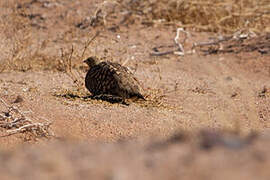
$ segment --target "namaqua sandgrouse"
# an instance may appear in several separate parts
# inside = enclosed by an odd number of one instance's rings
[[[138,81],[130,71],[125,67],[117,63],[106,61],[100,62],[98,58],[94,57],[89,57],[84,61],[90,68],[86,75],[85,80],[85,85],[88,90],[92,93],[93,97],[110,101],[110,99],[118,99],[117,102],[121,102],[126,104],[124,99],[135,97],[140,98],[145,100],[141,92],[141,87]]]

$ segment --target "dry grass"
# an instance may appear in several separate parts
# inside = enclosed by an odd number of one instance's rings
[[[268,0],[228,0],[221,1],[213,0],[193,0],[189,1],[179,0],[172,0],[168,1],[164,0],[140,1],[131,1],[119,0],[119,2],[125,10],[129,11],[137,17],[143,16],[142,23],[149,24],[159,23],[172,24],[193,29],[199,31],[221,32],[232,33],[242,29],[248,29],[257,33],[268,32],[270,31],[269,27],[270,21],[270,5]]]
[[[172,110],[181,109],[181,107],[176,107],[168,104],[166,101],[165,97],[164,92],[158,89],[147,89],[146,92],[146,96],[145,94],[146,101],[134,98],[129,99],[125,100],[129,103],[127,104],[135,104],[143,108],[153,108],[163,110]],[[53,94],[52,95],[58,98],[60,98],[63,103],[68,104],[69,104],[69,101],[73,101],[84,102],[94,104],[104,104],[111,105],[113,104],[106,101],[91,98],[90,93],[85,90],[87,89],[83,88],[75,88],[73,89],[63,89]]]
[[[0,72],[8,71],[49,70],[66,72],[65,62],[70,53],[70,49],[73,44],[74,52],[71,61],[78,62],[82,61],[83,44],[88,42],[84,40],[94,35],[93,30],[98,26],[110,28],[135,23],[139,23],[147,25],[171,25],[179,27],[188,28],[192,30],[225,33],[232,33],[242,29],[253,31],[256,33],[270,32],[269,26],[270,22],[270,5],[268,0],[241,0],[237,1],[229,0],[225,0],[221,2],[216,0],[193,0],[189,1],[177,0],[172,0],[168,1],[162,0],[153,0],[149,1],[135,0],[124,0],[106,1],[95,5],[95,11],[85,13],[86,9],[80,9],[83,13],[79,15],[65,18],[65,14],[68,9],[72,8],[72,3],[55,3],[56,12],[64,16],[47,17],[50,10],[45,8],[43,2],[22,0],[24,1],[13,0],[11,1],[1,1],[0,8],[4,10],[0,12],[0,48],[1,52],[0,57],[1,61],[0,66]],[[83,16],[84,13],[90,15],[90,21],[95,21],[95,25],[91,24],[86,26],[89,30],[86,32],[81,28],[76,26],[78,22],[89,19],[89,17]],[[53,33],[50,27],[59,21],[63,21],[63,25],[59,26],[56,33],[61,33],[58,39],[51,39]],[[44,38],[39,37],[40,34],[49,34]],[[61,47],[68,52],[61,53]],[[81,67],[73,65],[72,68],[81,68]],[[93,45],[93,49],[98,45]],[[39,13],[38,8],[42,9]],[[53,48],[54,52],[50,52]],[[49,4],[54,2],[48,2]]]

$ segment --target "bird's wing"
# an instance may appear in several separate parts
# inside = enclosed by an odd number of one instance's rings
[[[105,62],[102,62],[92,67],[87,74],[86,80],[89,86],[89,89],[92,89],[92,92],[93,90],[95,94],[100,94],[105,93],[116,86],[117,83],[114,77],[115,71],[112,69],[111,69],[110,65]]]
[[[125,67],[120,65],[121,64],[115,63],[111,63],[110,65],[111,67],[114,71],[113,75],[116,80],[117,80],[119,87],[120,88],[128,92],[128,94],[135,95],[141,95],[141,88],[139,82],[129,70]]]

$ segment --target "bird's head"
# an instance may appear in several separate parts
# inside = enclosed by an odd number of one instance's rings
[[[93,67],[93,66],[98,64],[99,62],[98,58],[94,56],[90,56],[92,57],[88,57],[86,60],[82,61],[87,64],[90,68]]]

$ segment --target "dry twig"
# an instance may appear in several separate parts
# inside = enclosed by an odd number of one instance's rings
[[[152,56],[161,56],[171,54],[179,55],[180,56],[184,56],[185,54],[185,53],[183,45],[186,41],[189,36],[189,33],[182,28],[177,28],[176,35],[174,39],[174,42],[177,47],[177,49],[175,50],[171,50],[163,52],[157,52],[159,51],[155,52],[155,51],[149,54]],[[180,36],[180,32],[183,32],[185,35],[183,40],[181,41],[183,42],[179,42]],[[193,53],[188,51],[188,54]],[[153,48],[156,49],[158,48]]]
[[[77,70],[76,75],[75,74],[73,71],[74,69],[72,67],[72,57],[74,52],[74,48],[72,44],[71,50],[69,54],[65,54],[63,51],[63,49],[61,49],[61,58],[59,62],[60,63],[63,68],[64,66],[64,71],[73,81],[79,88],[83,87],[83,83],[84,84],[80,74]],[[90,39],[89,39],[85,45],[82,53],[81,57],[82,59],[84,55],[86,50],[93,41],[100,33],[98,30],[95,35]]]
[[[50,122],[46,123],[35,123],[27,124],[15,129],[11,130],[7,130],[7,134],[3,135],[0,136],[1,137],[5,137],[10,136],[16,134],[22,133],[29,132],[34,135],[40,137],[45,137],[52,136],[52,134],[48,132],[49,128],[52,123]]]
[[[10,136],[16,134],[26,133],[30,133],[34,138],[42,137],[46,137],[46,138],[54,136],[54,134],[50,129],[52,122],[39,123],[35,123],[29,118],[25,116],[25,112],[24,114],[20,109],[15,106],[8,105],[2,98],[0,98],[0,102],[9,110],[7,112],[3,112],[3,114],[0,114],[0,127],[4,129],[6,129],[6,131],[4,135],[0,135],[0,137],[5,137]]]
[[[61,60],[59,62],[64,69],[63,69],[65,73],[69,76],[78,87],[82,87],[83,83],[82,80],[75,75],[72,69],[72,57],[74,52],[74,48],[72,44],[71,50],[67,58],[67,54],[64,53],[62,49],[61,50]]]
[[[92,42],[92,40],[93,42],[100,33],[100,31],[97,31],[93,37],[89,40],[88,41],[85,45],[84,48],[83,52],[81,56],[82,59],[84,55],[86,50]]]
[[[96,26],[97,23],[98,25],[99,19],[101,16],[104,25],[106,26],[107,22],[106,18],[107,18],[108,15],[114,13],[115,9],[114,11],[115,4],[116,5],[120,4],[116,1],[106,1],[106,0],[104,1],[98,5],[98,6],[94,14],[91,18],[90,23],[91,26]]]
[[[193,43],[192,49],[195,53],[197,47],[201,47],[199,48],[206,46],[218,46],[218,47],[214,49],[214,50],[210,48],[211,49],[206,50],[206,54],[210,54],[211,53],[220,51],[224,50],[224,47],[222,43],[231,41],[232,40],[234,42],[241,42],[241,40],[249,38],[252,38],[257,36],[254,32],[250,31],[247,32],[249,33],[244,33],[243,30],[235,32],[233,35],[227,36],[220,36],[217,38],[209,40],[211,41],[203,42]]]

